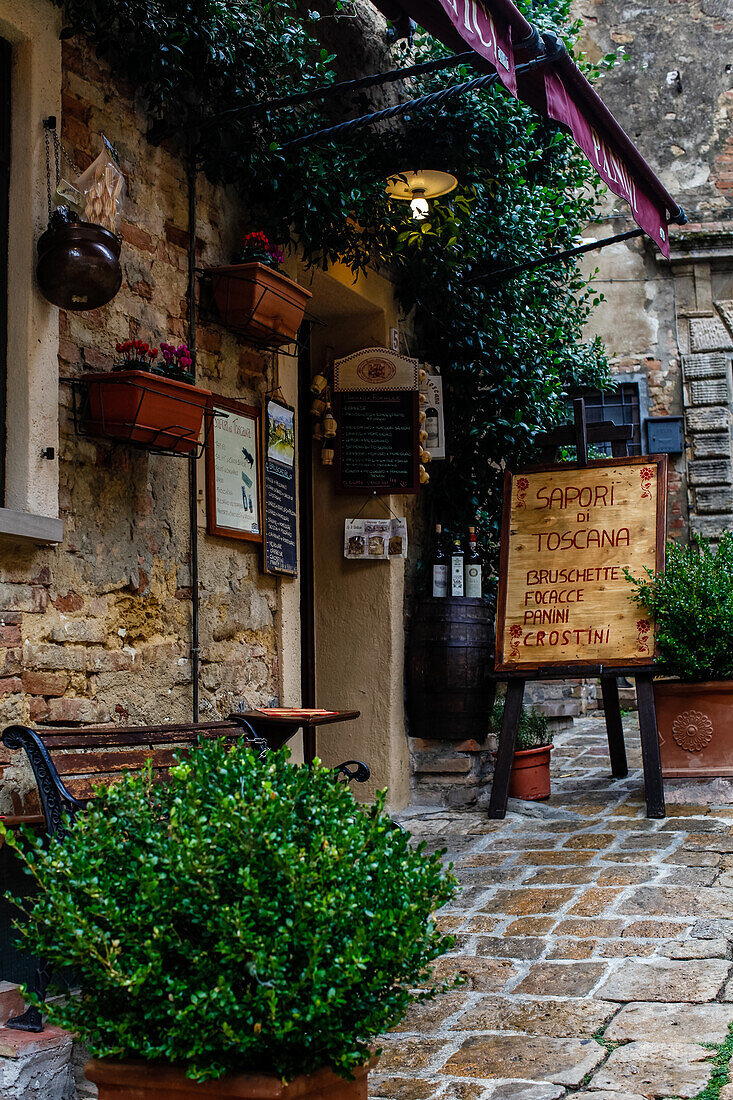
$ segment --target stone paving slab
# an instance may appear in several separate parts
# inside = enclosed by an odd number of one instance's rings
[[[702,1047],[688,1043],[665,1044],[648,1042],[632,1042],[613,1051],[604,1065],[593,1078],[593,1084],[600,1089],[617,1090],[633,1088],[640,1090],[643,1096],[661,1098],[673,1096],[684,1098],[694,1097],[703,1089],[709,1079],[711,1067],[710,1062],[711,1052]]]
[[[442,930],[456,935],[456,947],[434,967],[441,979],[463,974],[466,983],[458,990],[414,1010],[387,1042],[387,1052],[369,1090],[373,1100],[666,1100],[696,1096],[711,1075],[710,1052],[699,1043],[722,1041],[733,1018],[733,805],[671,804],[667,820],[646,819],[638,739],[633,722],[626,718],[629,778],[611,781],[602,721],[583,720],[556,738],[552,797],[544,803],[512,802],[504,821],[489,821],[485,812],[413,807],[399,818],[431,850],[446,848],[445,862],[455,861],[463,894],[436,916]]]
[[[591,1037],[619,1011],[616,1003],[581,999],[538,999],[523,997],[483,997],[454,1020],[452,1027],[460,1030],[505,1031],[556,1037]]]
[[[731,1010],[726,1004],[705,1004],[641,1002],[625,1005],[606,1029],[604,1038],[613,1041],[643,1040],[656,1043],[672,1043],[687,1042],[693,1036],[698,1043],[722,1043],[726,1037],[731,1019]]]
[[[568,1086],[579,1085],[588,1073],[604,1060],[604,1049],[592,1039],[560,1039],[549,1037],[504,1035],[492,1036],[471,1036],[445,1064],[444,1069],[457,1075],[482,1078],[501,1077],[545,1080]]]
[[[598,996],[609,1000],[625,1002],[645,1000],[677,1003],[683,1000],[693,1003],[712,1001],[722,989],[731,965],[728,960],[711,959],[699,960],[678,960],[658,958],[642,961],[630,960],[620,969],[611,974],[598,988]]]
[[[487,1100],[559,1100],[566,1095],[564,1087],[548,1083],[540,1083],[524,1081],[518,1082],[503,1082],[495,1086],[487,1095]]]

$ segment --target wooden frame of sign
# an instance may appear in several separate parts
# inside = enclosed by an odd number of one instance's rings
[[[617,779],[628,773],[616,676],[631,675],[636,681],[648,817],[665,817],[662,774],[652,688],[654,645],[653,626],[631,598],[632,588],[624,576],[624,566],[636,576],[665,567],[667,455],[540,465],[505,475],[497,619],[496,678],[509,681],[489,810],[491,818],[504,818],[525,683],[529,680],[600,676],[612,772]],[[546,434],[553,444],[567,443],[575,432],[580,458],[586,457],[588,437],[583,400],[575,401],[575,425]],[[607,438],[619,439],[618,429],[609,424]],[[603,441],[602,425],[594,425],[596,441]]]
[[[656,571],[664,569],[666,514],[666,455],[594,461],[584,468],[572,463],[531,467],[505,475],[497,613],[496,671],[529,671],[541,668],[576,669],[581,676],[584,669],[650,666],[652,628],[631,598],[631,588],[624,576],[626,566],[636,576],[643,576],[646,568]]]
[[[337,473],[336,492],[344,494],[386,493],[415,494],[419,491],[419,398],[418,392],[381,390],[376,392],[344,391],[334,393],[334,410],[338,425],[335,454],[335,461]],[[368,460],[364,460],[359,470],[359,457],[351,443],[351,435],[359,430],[358,419],[362,420],[364,434],[378,428],[380,414],[386,414],[392,423],[375,437],[391,445],[397,431],[405,438],[406,445],[397,455],[394,450],[376,463],[381,476],[368,468]],[[394,473],[384,473],[391,461]],[[402,423],[395,422],[397,416],[402,416]]]
[[[263,486],[262,477],[261,410],[237,400],[213,395],[211,401],[211,408],[228,413],[226,417],[213,417],[213,424],[206,443],[206,505],[208,534],[261,543],[263,522]]]

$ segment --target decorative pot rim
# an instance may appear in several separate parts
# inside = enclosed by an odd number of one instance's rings
[[[111,246],[115,248],[118,256],[121,248],[122,238],[120,234],[114,233],[98,223],[83,221],[71,222],[56,226],[48,225],[37,241],[37,247],[40,252],[41,243],[54,237],[63,235],[100,236],[108,239]]]
[[[217,397],[207,388],[175,379],[163,374],[135,369],[120,371],[105,371],[82,375],[80,379],[86,383],[108,382],[112,383],[138,379],[154,381],[175,388],[179,388],[209,396]]]
[[[247,261],[239,264],[220,265],[211,267],[204,269],[204,275],[223,274],[227,274],[245,269],[258,269],[265,271],[294,286],[309,300],[313,293],[283,272],[260,261]]]
[[[521,755],[521,756],[526,757],[534,754],[538,754],[554,749],[554,743],[548,743],[548,744],[528,749],[515,749],[515,756]]]
[[[239,1096],[247,1096],[252,1100],[276,1100],[287,1097],[288,1092],[298,1081],[306,1084],[309,1090],[339,1079],[331,1067],[323,1067],[310,1074],[298,1075],[286,1084],[277,1074],[263,1071],[254,1071],[225,1075],[221,1078],[199,1084],[186,1077],[184,1066],[170,1063],[151,1062],[139,1059],[123,1059],[103,1058],[89,1060],[84,1067],[84,1074],[90,1080],[99,1084],[123,1084],[128,1087],[141,1083],[162,1092],[179,1092],[182,1084],[201,1089],[203,1098],[212,1100],[230,1096],[234,1100]],[[368,1074],[379,1059],[375,1056],[365,1063],[353,1069],[353,1077],[357,1079]],[[239,1090],[248,1089],[246,1094]]]
[[[733,678],[725,680],[713,680],[695,681],[683,680],[678,677],[659,676],[654,678],[653,682],[653,686],[662,686],[679,687],[692,690],[699,690],[718,689],[723,688],[729,691],[733,691]]]

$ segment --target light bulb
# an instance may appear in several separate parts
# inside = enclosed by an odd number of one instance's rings
[[[429,214],[429,204],[426,198],[424,189],[416,189],[412,191],[412,198],[410,203],[413,220],[425,220]]]

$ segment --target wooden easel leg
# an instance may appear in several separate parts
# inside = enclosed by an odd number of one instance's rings
[[[628,775],[628,768],[624,740],[617,679],[614,675],[601,675],[601,682],[602,695],[612,774],[613,778],[622,778]]]
[[[488,815],[490,819],[504,819],[506,812],[510,778],[525,685],[525,679],[510,679],[508,683],[496,764],[493,780]]]
[[[648,818],[665,818],[665,808],[662,771],[651,673],[635,675],[636,685],[647,812]]]

